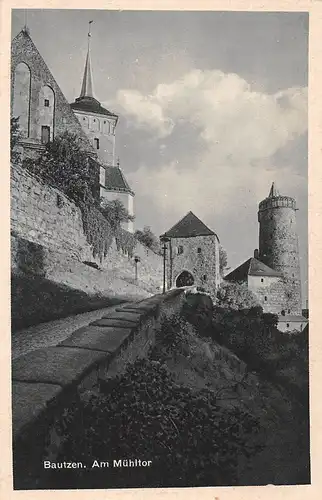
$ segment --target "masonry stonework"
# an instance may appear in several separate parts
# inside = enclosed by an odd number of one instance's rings
[[[162,285],[162,257],[140,243],[136,243],[133,256],[140,257],[137,265],[134,260],[117,248],[115,240],[111,244],[106,256],[102,261],[93,257],[92,248],[88,243],[84,232],[81,212],[79,208],[59,190],[46,184],[42,180],[35,177],[19,166],[11,165],[11,230],[13,234],[61,254],[65,254],[79,261],[89,261],[96,262],[102,269],[118,274],[119,277],[135,285],[135,266],[137,266],[138,284],[154,291],[160,289]]]
[[[23,30],[13,39],[11,49],[11,116],[21,116],[21,126],[24,139],[24,156],[29,157],[35,157],[43,147],[42,142],[48,139],[50,140],[66,131],[73,133],[82,138],[89,152],[95,153],[80,124],[50,71],[31,39],[27,31]],[[44,127],[48,127],[49,137],[44,137]]]
[[[281,272],[284,278],[285,292],[284,297],[285,305],[281,308],[290,310],[292,314],[301,314],[302,307],[301,300],[301,285],[299,256],[298,239],[296,227],[296,203],[293,198],[286,196],[279,196],[276,192],[274,196],[270,196],[264,200],[259,205],[258,219],[259,223],[259,257],[261,261],[276,271]]]
[[[216,235],[210,235],[208,236],[199,236],[184,238],[171,238],[169,249],[168,282],[170,286],[179,286],[178,280],[182,272],[186,271],[192,275],[194,285],[199,286],[212,293],[216,290],[219,284],[219,243]]]

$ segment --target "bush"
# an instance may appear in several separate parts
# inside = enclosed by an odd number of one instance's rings
[[[238,459],[242,456],[248,457],[256,453],[256,448],[250,445],[250,437],[259,431],[258,422],[248,414],[240,410],[231,410],[219,408],[212,392],[204,390],[196,394],[189,389],[175,385],[166,367],[157,361],[139,360],[129,367],[124,375],[113,381],[113,385],[105,396],[92,397],[88,403],[83,403],[73,420],[65,430],[70,436],[64,447],[62,454],[57,460],[81,460],[90,465],[94,460],[111,461],[123,458],[138,458],[152,461],[151,467],[141,468],[103,471],[78,469],[77,487],[153,487],[231,485],[236,483]],[[60,473],[60,488],[62,478]]]
[[[156,253],[160,254],[161,252],[160,244],[158,239],[155,235],[151,230],[152,229],[148,226],[144,226],[143,230],[136,230],[134,234],[135,238],[141,243],[149,248]]]
[[[217,292],[217,300],[216,302],[218,306],[235,310],[239,310],[253,307],[259,305],[259,301],[255,296],[248,288],[246,283],[228,282],[224,281],[220,287]]]
[[[99,167],[97,163],[92,160],[86,150],[86,146],[81,138],[69,132],[65,132],[61,135],[56,137],[53,141],[48,143],[42,156],[36,160],[27,159],[23,162],[23,166],[32,173],[41,177],[44,181],[52,184],[63,192],[77,204],[84,203],[88,205],[99,205]]]

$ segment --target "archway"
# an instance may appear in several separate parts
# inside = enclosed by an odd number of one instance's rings
[[[179,275],[176,280],[176,286],[177,288],[187,286],[192,286],[194,283],[194,279],[191,273],[187,271],[182,271]]]

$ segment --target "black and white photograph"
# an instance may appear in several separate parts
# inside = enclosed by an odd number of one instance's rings
[[[11,10],[10,151],[11,363],[13,490],[107,490],[141,488],[167,488],[311,485],[309,386],[308,201],[308,124],[309,12],[301,11],[25,9]]]

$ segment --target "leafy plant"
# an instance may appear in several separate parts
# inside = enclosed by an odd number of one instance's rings
[[[18,149],[20,140],[21,140],[22,136],[20,129],[19,122],[19,117],[11,117],[10,124],[10,158],[11,162],[16,164],[21,162],[21,154]]]
[[[101,205],[101,211],[102,213],[109,223],[111,227],[115,232],[120,229],[122,223],[132,221],[134,221],[135,217],[129,214],[128,210],[124,206],[122,202],[118,199],[113,200],[109,201],[104,200]]]
[[[62,134],[47,144],[44,153],[36,160],[25,160],[23,164],[30,172],[36,174],[46,181],[53,184],[79,205],[81,203],[89,205],[89,204],[98,206],[99,202],[98,190],[99,188],[99,165],[91,159],[89,155],[83,140],[76,135],[67,131]]]
[[[156,253],[161,253],[160,243],[158,239],[152,231],[150,227],[148,226],[144,226],[143,230],[136,230],[134,234],[135,237],[138,241],[152,250]]]
[[[258,451],[249,438],[259,432],[259,424],[250,414],[237,409],[223,409],[217,406],[214,394],[208,390],[202,390],[197,394],[188,388],[175,385],[167,367],[158,361],[142,359],[129,366],[124,376],[115,379],[105,395],[93,396],[87,403],[83,403],[75,417],[65,431],[68,438],[61,455],[57,460],[82,460],[88,465],[88,469],[78,469],[77,487],[145,487],[232,485],[237,483],[237,469],[239,457],[244,456],[249,457]],[[107,475],[106,470],[88,470],[93,460],[113,462],[113,459],[135,457],[152,461],[152,465],[147,467],[126,468],[116,471],[110,469]]]
[[[217,292],[217,300],[216,302],[218,306],[227,308],[235,310],[239,310],[253,307],[259,305],[259,301],[251,291],[250,291],[245,283],[231,282],[224,281],[221,285]]]

